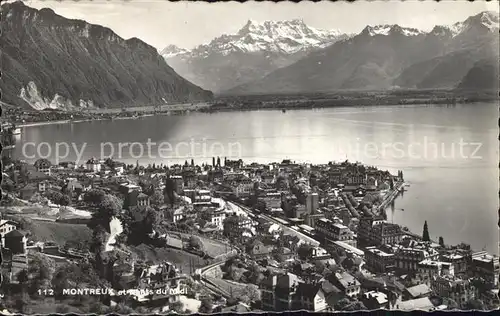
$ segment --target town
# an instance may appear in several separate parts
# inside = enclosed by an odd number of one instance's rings
[[[435,232],[429,230],[426,222],[421,235],[388,220],[386,211],[406,188],[403,171],[398,171],[397,175],[355,162],[345,161],[315,165],[285,160],[276,163],[260,164],[214,157],[211,162],[198,165],[192,160],[173,165],[156,165],[126,164],[109,158],[105,160],[90,158],[83,166],[67,161],[54,166],[48,159],[38,159],[32,164],[4,156],[0,226],[2,282],[0,308],[5,313],[135,313],[160,312],[197,313],[306,310],[310,311],[403,310],[491,310],[499,307],[498,286],[499,258],[484,251],[475,251],[467,244],[449,245]]]

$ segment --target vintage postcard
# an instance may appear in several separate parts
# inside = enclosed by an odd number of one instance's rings
[[[6,1],[1,4],[0,62],[2,170],[0,212],[1,260],[0,313],[157,314],[308,312],[497,310],[499,306],[499,133],[498,129],[499,53],[499,2],[436,1],[275,2],[217,3],[149,0],[111,1],[31,1]]]

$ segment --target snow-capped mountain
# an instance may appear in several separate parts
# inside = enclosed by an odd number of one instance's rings
[[[341,33],[337,30],[320,30],[307,25],[301,20],[296,19],[288,21],[272,21],[258,22],[250,20],[235,34],[224,34],[214,39],[207,44],[203,44],[191,50],[183,49],[171,44],[159,52],[177,72],[203,87],[216,91],[228,89],[235,85],[261,78],[275,69],[289,65],[312,51],[326,47],[349,36]]]
[[[169,45],[163,49],[159,51],[159,54],[163,56],[164,58],[168,58],[175,57],[175,56],[185,54],[189,52],[187,49],[181,48],[177,46],[172,44],[173,45]]]
[[[455,37],[473,28],[485,28],[491,31],[498,31],[499,27],[499,17],[498,13],[493,12],[489,11],[485,11],[477,15],[469,17],[468,19],[462,22],[458,22],[452,25],[441,27],[448,29],[451,33],[452,37]]]
[[[237,49],[248,52],[254,52],[264,50],[276,52],[283,52],[288,54],[292,54],[304,49],[325,47],[337,41],[339,38],[344,37],[338,30],[324,31],[308,26],[301,20],[296,19],[291,21],[280,21],[276,22],[268,21],[260,23],[250,20],[247,23],[233,38],[232,46],[224,48],[231,50]]]
[[[296,92],[308,92],[368,89],[374,90],[389,89],[397,87],[430,89],[443,88],[447,89],[457,87],[465,76],[471,71],[463,86],[474,87],[470,83],[483,74],[489,78],[498,71],[490,68],[498,63],[499,40],[498,31],[499,18],[496,12],[482,12],[450,26],[436,26],[429,32],[393,25],[385,25],[367,26],[357,35],[311,53],[291,65],[274,71],[261,79],[241,85],[224,92],[228,94],[264,94]]]
[[[276,53],[293,54],[303,50],[322,48],[332,44],[337,41],[349,37],[337,30],[333,30],[327,31],[314,28],[307,25],[302,20],[297,19],[289,21],[272,21],[258,22],[250,20],[235,34],[229,35],[225,34],[212,40],[210,43],[201,45],[197,47],[190,52],[171,44],[164,49],[167,59],[170,55],[189,54],[192,56],[206,56],[212,53],[218,53],[223,55],[227,55],[236,52],[252,53],[265,51]]]
[[[398,25],[378,25],[374,26],[368,26],[361,32],[371,36],[382,35],[387,36],[393,34],[399,34],[407,36],[413,36],[424,35],[425,32],[414,28],[410,28],[402,27]]]

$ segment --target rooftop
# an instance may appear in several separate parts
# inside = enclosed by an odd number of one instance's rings
[[[411,287],[410,287],[406,289],[411,296],[413,297],[417,297],[423,295],[425,295],[431,293],[431,289],[425,284],[418,284],[418,285]]]
[[[382,251],[382,250],[375,247],[367,247],[365,250],[365,252],[369,252],[377,255],[380,256],[387,257],[395,255],[390,253],[389,253]]]
[[[424,298],[419,298],[417,299],[400,302],[396,305],[396,309],[403,311],[408,311],[417,310],[428,311],[433,310],[434,306],[428,297],[422,297]]]
[[[364,295],[367,298],[372,298],[376,299],[379,304],[383,304],[388,302],[387,297],[387,296],[385,293],[376,291],[371,291],[364,293]]]

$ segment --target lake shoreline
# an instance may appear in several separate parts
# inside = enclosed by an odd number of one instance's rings
[[[101,118],[93,118],[73,120],[67,119],[61,120],[21,123],[15,126],[22,128],[48,125],[53,125],[78,123],[94,121],[132,120],[148,117],[157,116],[181,116],[193,113],[214,114],[214,113],[235,112],[262,111],[281,111],[283,112],[299,110],[310,110],[336,108],[366,108],[371,107],[424,106],[438,105],[445,106],[455,106],[465,104],[488,102],[493,100],[484,100],[464,101],[451,103],[447,100],[432,100],[417,100],[420,102],[393,103],[367,104],[353,104],[349,105],[343,104],[317,105],[311,105],[307,104],[295,106],[288,106],[284,105],[278,106],[274,105],[254,107],[222,107],[202,108],[194,110],[179,110],[153,113],[144,111],[144,114],[136,116],[121,116]],[[316,102],[314,100],[306,102]],[[358,102],[361,100],[353,100]]]

